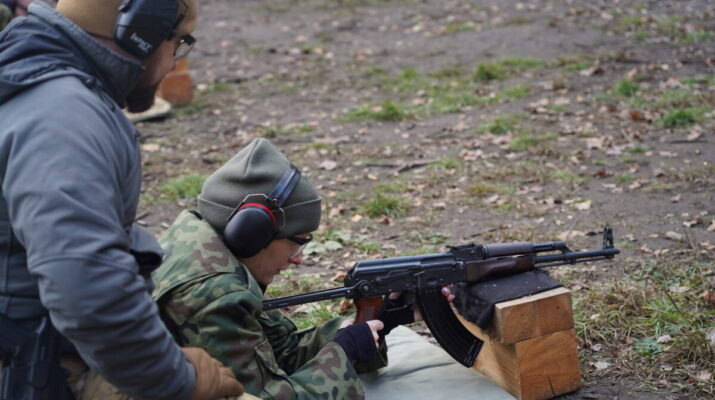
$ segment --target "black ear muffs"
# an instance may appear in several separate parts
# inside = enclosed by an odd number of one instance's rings
[[[176,35],[176,29],[184,16],[177,17],[179,6],[179,0],[124,0],[119,7],[119,13],[115,27],[115,40],[120,47],[140,59],[144,59],[150,56],[165,40],[169,40]]]
[[[285,213],[281,207],[293,191],[301,177],[301,172],[292,166],[289,170],[285,172],[281,179],[268,196],[264,194],[249,194],[230,215],[225,226],[223,237],[224,242],[231,252],[239,258],[246,258],[256,255],[259,251],[268,246],[285,224]]]

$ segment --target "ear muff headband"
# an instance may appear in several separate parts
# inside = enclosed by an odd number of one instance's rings
[[[301,176],[300,170],[292,166],[282,177],[268,196],[269,202],[274,202],[276,203],[270,203],[276,207],[282,207],[285,202],[292,192],[299,181]]]
[[[124,0],[119,7],[119,13],[115,27],[115,40],[122,49],[141,59],[148,57],[166,40],[173,38],[176,34],[177,26],[185,16],[181,15],[177,18],[179,7],[179,0]]]
[[[268,246],[275,236],[283,227],[285,223],[285,212],[281,208],[301,179],[301,172],[296,168],[292,166],[284,174],[268,196],[264,194],[249,194],[232,213],[229,218],[224,229],[223,240],[227,247],[239,258],[246,258],[255,255],[262,249]]]

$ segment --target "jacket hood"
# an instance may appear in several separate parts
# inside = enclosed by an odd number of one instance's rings
[[[105,46],[43,2],[33,2],[29,8],[30,17],[17,18],[0,33],[0,104],[25,89],[48,80],[64,76],[75,76],[84,82],[88,87],[101,89],[121,107],[125,107],[125,99],[136,83],[143,68],[141,62],[123,56]]]

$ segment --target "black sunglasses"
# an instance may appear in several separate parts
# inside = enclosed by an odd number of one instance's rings
[[[306,238],[302,238],[294,236],[289,236],[287,239],[301,246],[302,246],[310,242],[313,238],[312,234],[309,234]]]

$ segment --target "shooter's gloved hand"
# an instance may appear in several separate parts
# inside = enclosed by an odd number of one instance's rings
[[[389,334],[391,330],[400,325],[403,325],[415,322],[415,311],[413,307],[413,302],[407,301],[406,295],[399,293],[391,293],[389,297],[384,301],[382,309],[377,313],[377,319],[381,320],[384,324],[384,328],[379,333],[380,337],[384,337],[385,335]]]
[[[334,341],[340,345],[345,351],[348,357],[353,364],[370,361],[377,356],[377,352],[379,336],[377,332],[383,328],[383,322],[376,320],[372,320],[366,322],[350,325],[337,331]]]

